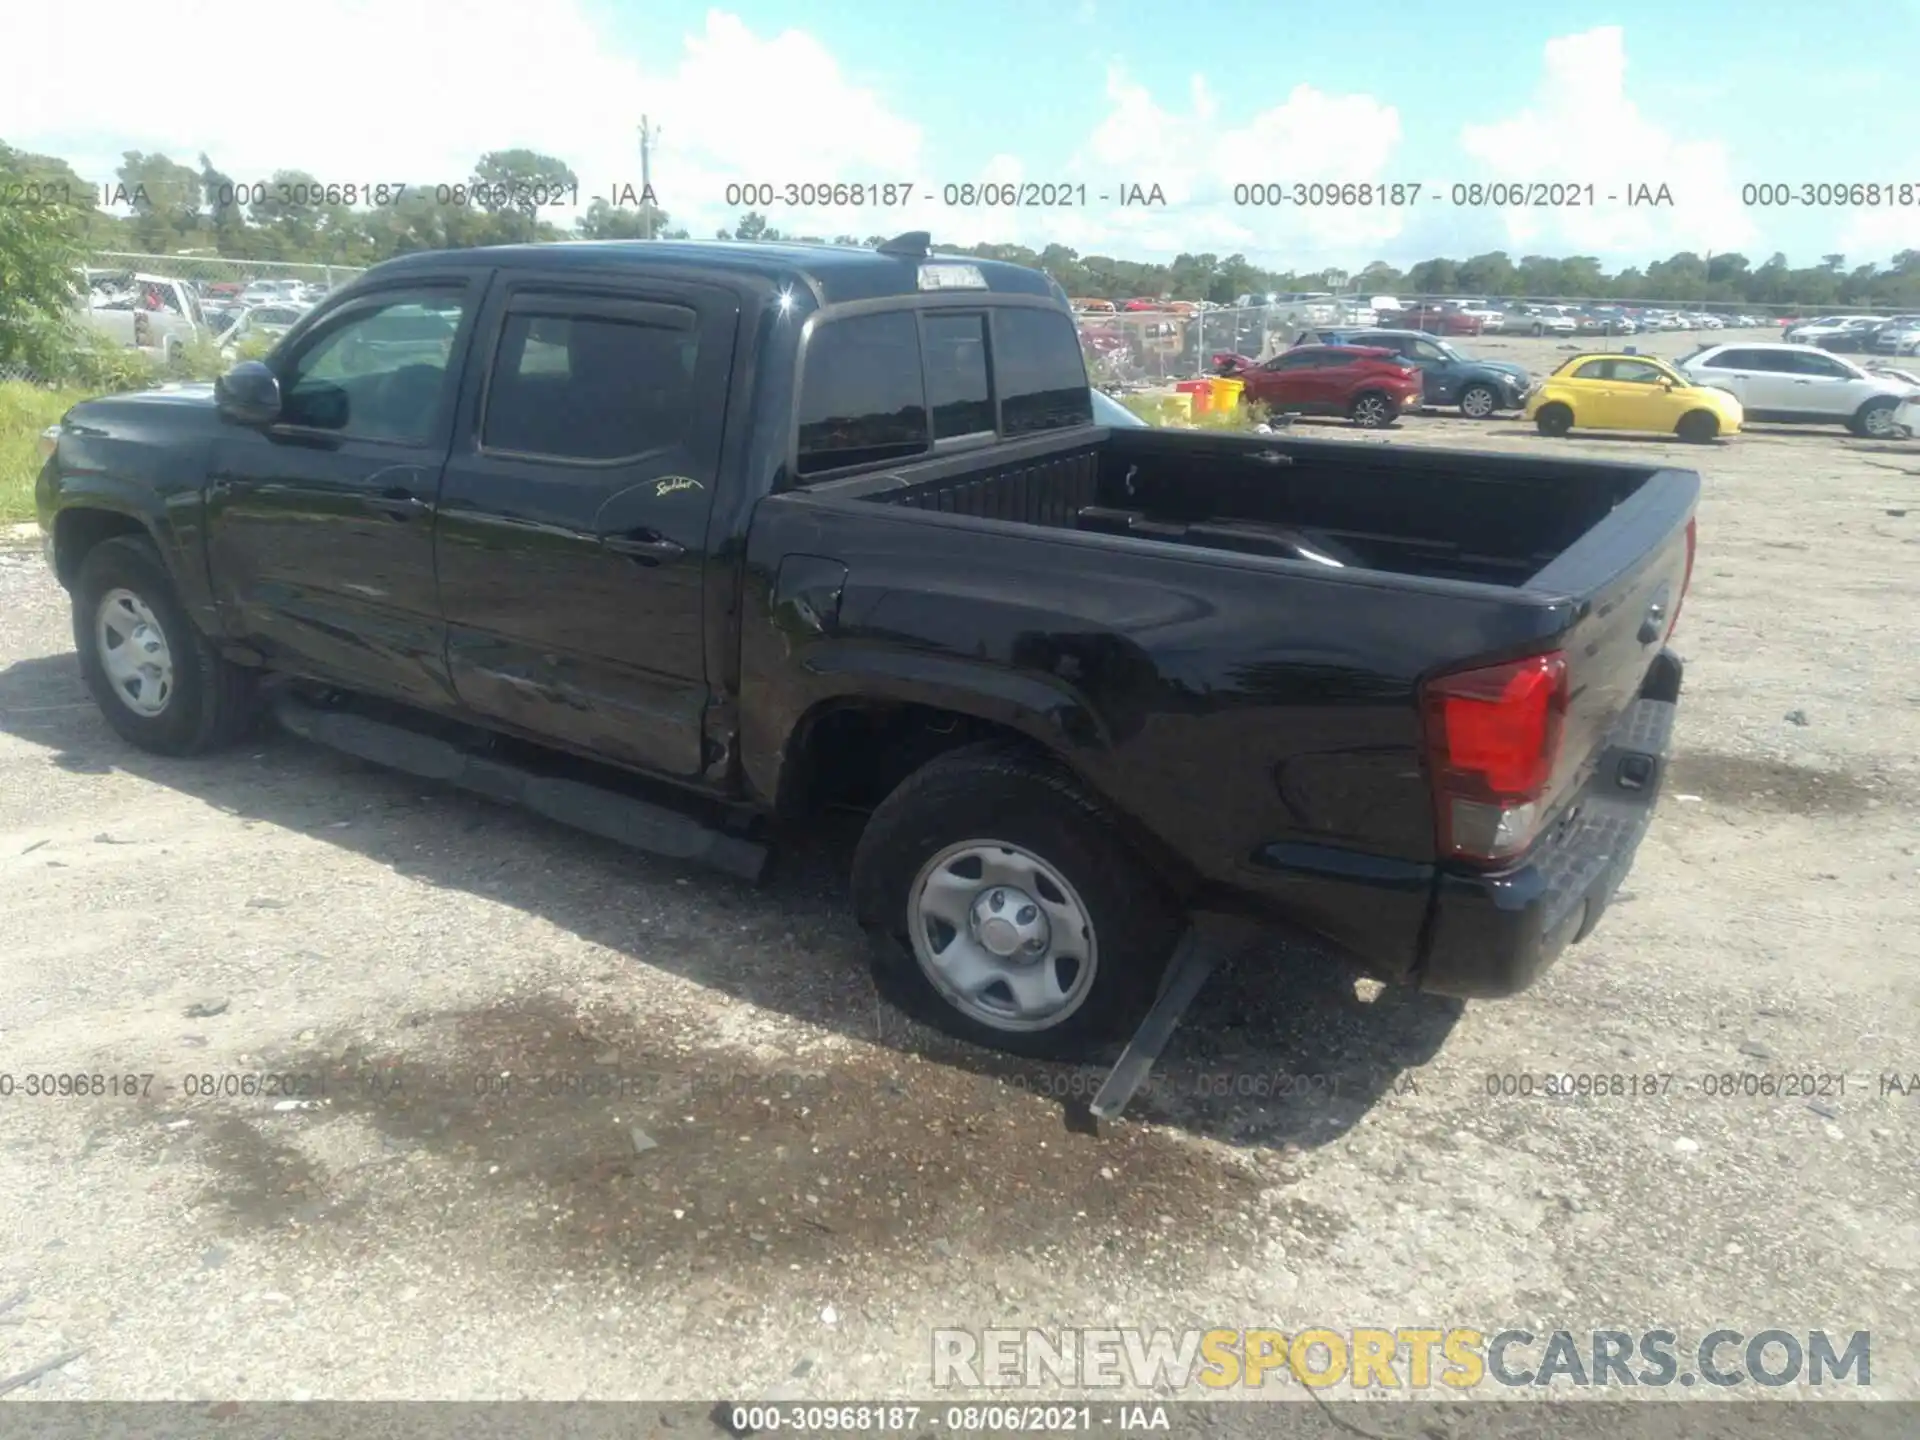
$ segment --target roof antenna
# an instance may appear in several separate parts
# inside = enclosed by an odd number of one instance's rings
[[[931,232],[922,230],[902,233],[876,247],[879,253],[902,258],[925,258],[930,252]]]

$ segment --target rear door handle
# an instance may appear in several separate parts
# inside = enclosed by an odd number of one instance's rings
[[[643,565],[654,565],[679,558],[686,553],[684,546],[649,529],[637,529],[624,534],[606,537],[602,542],[608,550],[628,557]]]
[[[429,508],[426,503],[407,491],[398,488],[388,490],[371,498],[366,502],[369,508],[384,514],[398,521],[406,521],[426,512]]]

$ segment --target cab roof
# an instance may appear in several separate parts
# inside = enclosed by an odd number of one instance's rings
[[[879,298],[921,295],[919,265],[936,262],[976,266],[987,289],[971,293],[1052,297],[1056,287],[1043,273],[1007,262],[934,252],[887,254],[875,249],[784,242],[615,240],[611,241],[573,241],[418,252],[381,263],[367,274],[403,274],[410,269],[458,267],[587,271],[629,267],[661,273],[723,275],[805,287],[824,305]]]

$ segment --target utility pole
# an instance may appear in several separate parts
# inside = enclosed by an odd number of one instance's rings
[[[651,148],[653,140],[657,138],[659,131],[651,126],[649,117],[644,114],[639,129],[642,172],[642,209],[643,239],[653,239],[654,207],[651,200],[650,167]]]

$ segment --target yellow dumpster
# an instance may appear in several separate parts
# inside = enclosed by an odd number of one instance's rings
[[[1223,377],[1214,377],[1210,379],[1211,401],[1211,410],[1217,413],[1234,411],[1240,404],[1245,382],[1239,379]]]

